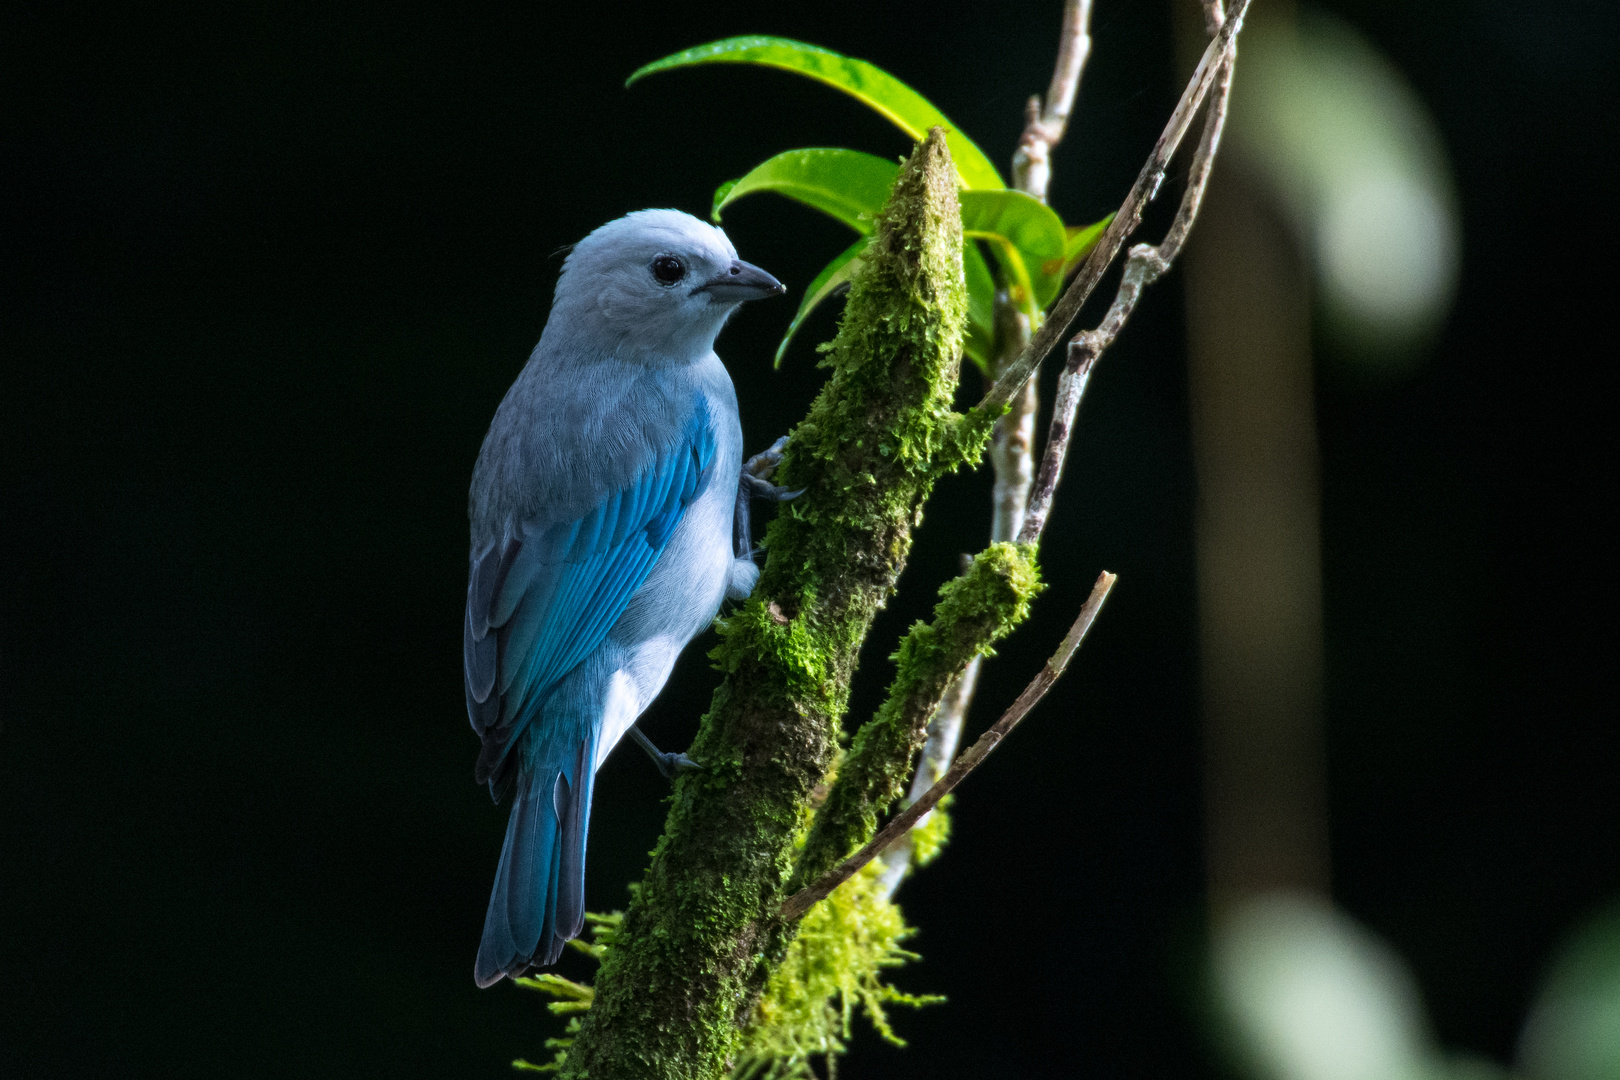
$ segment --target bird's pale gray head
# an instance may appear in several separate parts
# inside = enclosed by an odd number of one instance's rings
[[[681,357],[708,352],[726,319],[744,301],[784,293],[784,287],[771,274],[740,260],[724,231],[683,212],[665,209],[636,211],[598,228],[575,246],[565,261],[557,287],[552,319],[565,318],[580,331],[608,334],[618,345]]]

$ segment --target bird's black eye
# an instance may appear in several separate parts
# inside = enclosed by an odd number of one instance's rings
[[[682,260],[672,255],[661,255],[652,260],[651,269],[654,277],[661,284],[667,286],[674,285],[684,278],[686,271],[686,267]]]

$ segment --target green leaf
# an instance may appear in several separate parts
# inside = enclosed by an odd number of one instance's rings
[[[969,238],[964,244],[964,267],[968,298],[968,316],[963,348],[968,357],[985,373],[989,374],[995,351],[994,309],[995,281],[987,263],[976,242]]]
[[[638,68],[625,82],[628,87],[648,74],[708,63],[744,63],[776,68],[809,77],[849,94],[889,119],[913,140],[919,140],[934,126],[943,127],[957,174],[965,188],[993,190],[1005,187],[997,169],[977,146],[926,99],[898,79],[870,63],[798,41],[770,36],[746,36],[720,40],[679,52]]]
[[[1048,206],[1026,193],[1014,190],[966,191],[961,193],[964,233],[990,241],[1008,277],[1009,289],[1015,304],[1031,312],[1044,307],[1054,299],[1061,286],[1066,246],[1063,222]]]
[[[865,236],[872,234],[874,219],[887,200],[898,173],[897,164],[859,151],[833,148],[813,148],[787,151],[772,157],[741,178],[716,190],[712,216],[719,223],[723,209],[738,199],[757,192],[770,191],[792,198],[838,219]]]
[[[1116,215],[1111,213],[1104,218],[1087,226],[1070,226],[1065,229],[1066,239],[1063,274],[1065,278],[1076,269],[1089,254]]]
[[[964,247],[964,265],[968,296],[968,323],[963,347],[966,354],[981,370],[988,371],[994,352],[993,306],[995,282],[982,254],[970,240]],[[859,257],[870,240],[863,236],[832,260],[810,284],[775,354],[774,366],[780,367],[790,343],[803,322],[814,310],[849,284],[859,267]]]
[[[859,265],[859,257],[869,241],[867,236],[863,236],[830,262],[811,283],[776,352],[774,366],[779,368],[789,344],[803,321],[820,303],[848,285]]]

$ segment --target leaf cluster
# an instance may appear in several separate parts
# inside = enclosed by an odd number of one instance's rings
[[[997,289],[1004,289],[1009,302],[1035,323],[1101,235],[1110,218],[1084,226],[1067,226],[1048,205],[1023,192],[1010,189],[984,153],[921,94],[873,64],[783,37],[749,36],[726,39],[687,49],[644,66],[630,76],[627,86],[650,74],[703,64],[738,63],[777,68],[822,82],[868,105],[915,140],[935,126],[943,128],[958,180],[964,239],[963,261],[968,293],[968,320],[963,352],[987,373],[996,350],[994,301]],[[867,248],[875,220],[899,172],[895,163],[854,149],[808,148],[784,151],[717,189],[712,212],[717,223],[730,203],[753,193],[773,192],[815,208],[854,229],[859,238],[834,258],[812,281],[776,353],[778,366],[803,320],[823,302],[846,288]]]

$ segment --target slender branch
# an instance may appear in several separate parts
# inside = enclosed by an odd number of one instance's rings
[[[1236,47],[1234,40],[1213,71],[1202,133],[1180,205],[1165,238],[1158,246],[1136,245],[1129,254],[1117,293],[1101,324],[1094,330],[1080,332],[1071,340],[1059,382],[1040,472],[1025,496],[1023,518],[1016,542],[1034,546],[1040,542],[1063,470],[1078,409],[1096,362],[1114,341],[1133,312],[1143,289],[1163,275],[1179,254],[1199,212],[1226,119]],[[929,738],[912,784],[908,807],[919,802],[938,779],[954,747],[977,678],[977,658],[947,694],[930,725]],[[885,852],[885,883],[890,890],[897,885],[909,862],[909,845],[894,841]],[[1225,25],[1220,0],[1205,0],[1206,19],[1214,35]],[[1029,383],[1016,398],[1020,399],[1028,394]]]
[[[1018,540],[1022,544],[1039,544],[1062,472],[1078,405],[1093,367],[1104,351],[1111,346],[1133,312],[1143,290],[1164,274],[1179,255],[1200,209],[1226,120],[1236,48],[1235,41],[1215,69],[1199,147],[1194,157],[1181,203],[1163,241],[1157,246],[1138,244],[1130,250],[1115,298],[1098,328],[1078,333],[1069,343],[1065,368],[1060,380],[1041,468],[1034,485]],[[1220,14],[1219,0],[1207,2],[1205,11]]]
[[[1090,33],[1091,0],[1066,0],[1059,43],[1059,52],[1051,82],[1044,101],[1038,96],[1032,96],[1026,104],[1026,125],[1013,159],[1014,186],[1045,201],[1050,179],[1050,152],[1063,138],[1081,77],[1091,49]]]
[[[1049,190],[1051,150],[1063,139],[1090,48],[1091,0],[1066,0],[1060,32],[1057,58],[1045,100],[1032,95],[1026,108],[1026,126],[1012,160],[1013,186],[1045,202]],[[1034,477],[1033,442],[1039,399],[1032,379],[1010,400],[1008,411],[997,420],[989,454],[994,473],[991,542],[1010,541],[1021,531]],[[975,655],[949,687],[929,720],[925,742],[903,807],[922,795],[944,772],[957,751],[965,718],[974,698],[981,659]],[[998,291],[995,315],[997,353],[991,370],[997,376],[1022,353],[1032,333],[1028,316]],[[884,854],[883,890],[891,895],[910,867],[910,843],[901,843]]]
[[[1044,529],[1061,475],[1079,406],[1100,351],[1079,351],[1071,344],[1064,370],[1060,376],[1040,472],[1033,487],[1029,505],[1019,535],[1018,543],[1038,545]]]
[[[1097,330],[1081,332],[1071,342],[1059,382],[1040,472],[1031,485],[1027,427],[1033,424],[1033,381],[1013,392],[1010,411],[999,421],[991,455],[996,471],[994,539],[1016,537],[1019,544],[1039,545],[1062,474],[1079,405],[1096,362],[1117,337],[1145,287],[1159,277],[1178,256],[1198,212],[1224,125],[1237,35],[1248,0],[1241,0],[1229,29],[1221,0],[1203,0],[1207,27],[1213,39],[1164,132],[1115,221],[1131,215],[1139,219],[1142,208],[1155,194],[1169,163],[1205,95],[1209,95],[1203,131],[1180,206],[1166,237],[1156,249],[1141,244],[1131,250],[1115,300]],[[1060,139],[1089,45],[1089,4],[1073,0],[1065,7],[1065,31],[1048,101],[1048,112],[1061,119],[1050,129],[1032,97],[1029,121],[1014,161],[1014,174],[1022,183],[1037,179],[1044,185],[1047,174],[1029,169],[1028,145],[1050,146]],[[975,657],[947,692],[933,716],[905,805],[913,804],[940,776],[954,753],[976,686],[980,658]],[[910,844],[896,843],[885,854],[884,887],[891,893],[910,866]],[[1038,363],[1045,351],[1032,343],[1018,359],[997,368],[1005,373],[1021,362]],[[1018,447],[1003,447],[1004,429],[1015,422],[1025,434]],[[1050,108],[1062,93],[1070,96],[1060,111]],[[1079,277],[1059,303],[1059,310],[1074,294]],[[1089,289],[1072,304],[1075,313],[1089,296]],[[1097,279],[1112,257],[1111,253],[1094,275]],[[1211,69],[1208,62],[1218,54],[1219,62]],[[1115,254],[1125,233],[1112,244]],[[1059,320],[1056,310],[1047,328]],[[1040,141],[1054,133],[1053,142]]]
[[[901,804],[902,809],[909,806],[924,794],[945,772],[956,753],[967,714],[973,701],[983,657],[975,656],[949,685],[928,722],[925,739],[909,789]],[[881,884],[883,895],[891,896],[911,868],[913,852],[909,832],[882,854],[884,865]]]
[[[1216,74],[1199,146],[1190,169],[1186,188],[1175,218],[1164,239],[1157,247],[1158,257],[1168,265],[1178,257],[1200,209],[1220,142],[1227,116],[1236,48],[1235,42]]]
[[[951,685],[973,658],[983,654],[1027,617],[1030,599],[1042,589],[1031,551],[1004,542],[991,544],[957,577],[942,587],[931,623],[916,622],[895,651],[896,675],[878,712],[859,729],[838,768],[827,795],[814,816],[789,889],[816,879],[876,831],[878,818],[902,792],[912,757],[924,743],[927,724]]]
[[[916,801],[890,821],[870,842],[812,885],[797,892],[781,905],[780,914],[785,921],[793,922],[888,847],[966,777],[1020,723],[1058,680],[1087,634],[1117,578],[1106,570],[1100,575],[1078,617],[1050,659],[998,721],[952,764],[947,773]]]
[[[976,408],[999,413],[1039,366],[1040,362],[1065,334],[1128,237],[1139,224],[1143,210],[1159,191],[1169,164],[1198,111],[1230,57],[1250,0],[1237,0],[1208,46],[1163,132],[1111,224],[1020,357],[1004,371]]]
[[[1032,379],[1012,398],[1007,412],[998,419],[992,435],[989,457],[994,471],[991,541],[1012,540],[1021,526],[1034,473],[1033,456],[1036,419],[1039,404],[1037,387]],[[1030,336],[1031,326],[1029,317],[1006,297],[1005,291],[997,290],[995,322],[998,347],[992,370],[997,374],[1020,355]]]

